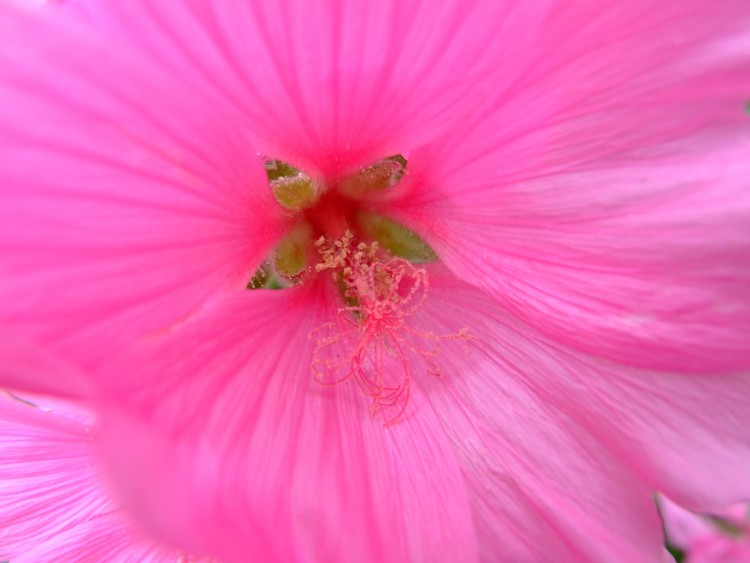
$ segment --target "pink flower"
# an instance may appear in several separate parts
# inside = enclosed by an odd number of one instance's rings
[[[699,511],[750,496],[749,376],[750,296],[750,116],[750,33],[746,0],[585,1],[274,1],[75,2],[40,15],[0,3],[0,191],[0,351],[5,385],[89,400],[101,414],[101,456],[125,506],[155,537],[186,550],[228,560],[401,561],[661,561],[661,531],[652,495],[658,490]],[[294,286],[281,291],[245,290],[268,256]],[[262,159],[295,166],[270,187]],[[406,247],[403,260],[371,246],[389,241]]]
[[[750,510],[747,504],[737,504],[714,514],[699,515],[683,508],[661,496],[659,504],[668,539],[672,545],[686,553],[685,562],[690,563],[742,563],[750,560]]]
[[[65,561],[118,561],[181,562],[198,561],[144,538],[116,505],[99,472],[91,414],[62,403],[46,402],[44,407],[37,407],[2,393],[0,397],[0,479],[0,557],[15,563]]]

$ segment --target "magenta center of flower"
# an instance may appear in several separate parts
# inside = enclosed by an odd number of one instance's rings
[[[398,156],[382,160],[328,186],[320,186],[304,173],[284,163],[271,160],[266,162],[271,188],[278,202],[292,217],[292,226],[248,285],[248,289],[282,289],[306,283],[323,276],[333,284],[341,300],[337,318],[315,329],[311,334],[315,347],[311,369],[315,381],[324,386],[334,386],[353,380],[370,400],[373,413],[387,410],[387,424],[392,424],[402,417],[409,401],[414,367],[418,364],[427,374],[442,375],[435,360],[440,351],[440,344],[447,341],[468,341],[471,337],[465,328],[451,334],[441,335],[419,329],[413,318],[428,297],[429,275],[423,264],[437,260],[436,254],[419,236],[404,226],[372,210],[369,205],[384,190],[393,188],[405,173],[406,160]]]

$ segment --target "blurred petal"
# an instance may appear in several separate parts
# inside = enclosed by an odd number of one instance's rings
[[[686,559],[686,563],[747,563],[750,559],[750,540],[745,539],[738,541],[734,541],[729,538],[714,538],[712,541],[699,543]]]
[[[683,551],[687,551],[694,542],[702,536],[710,535],[715,532],[712,527],[705,519],[701,518],[696,514],[685,509],[675,503],[664,496],[660,494],[659,499],[659,509],[664,525],[666,535],[670,544]]]
[[[0,96],[6,109],[0,116],[0,148],[4,157],[0,172],[0,320],[15,330],[88,368],[97,364],[119,346],[137,336],[167,330],[199,307],[207,295],[228,288],[244,287],[282,227],[260,160],[232,124],[233,112],[209,97],[201,96],[146,58],[113,50],[106,38],[47,12],[29,11],[4,3],[0,5]],[[107,64],[91,61],[94,53]]]
[[[30,340],[22,337],[6,327],[0,325],[0,374],[0,379],[4,385],[10,388],[39,393],[47,393],[70,398],[91,398],[93,391],[87,376],[49,350],[42,347]]]
[[[337,561],[475,560],[476,542],[462,475],[435,416],[415,392],[408,416],[394,426],[384,427],[382,418],[372,415],[353,381],[330,389],[312,382],[312,331],[335,317],[335,305],[319,284],[309,288],[280,292],[256,291],[226,297],[184,327],[168,343],[129,354],[125,366],[139,366],[126,383],[121,370],[112,371],[114,399],[136,415],[114,407],[107,412],[105,451],[114,476],[130,506],[155,535],[197,551],[207,551],[230,561],[253,559]]]
[[[685,561],[689,563],[743,563],[750,560],[750,523],[747,503],[736,505],[714,514],[724,520],[723,524],[716,520],[709,519],[706,515],[695,514],[681,507],[662,496],[659,503],[666,533],[671,544],[677,547],[686,554]],[[726,527],[729,522],[738,529],[732,531]]]
[[[19,563],[35,563],[43,561],[146,561],[155,563],[177,561],[181,554],[177,551],[163,547],[141,536],[113,501],[98,472],[90,415],[71,406],[67,408],[57,403],[53,409],[32,406],[0,394],[0,483],[0,558]]]

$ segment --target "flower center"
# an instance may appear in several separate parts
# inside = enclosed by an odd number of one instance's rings
[[[249,282],[248,289],[283,289],[303,282],[306,277],[314,273],[318,256],[312,243],[320,237],[333,240],[340,239],[347,230],[355,233],[358,240],[368,242],[377,241],[386,252],[414,263],[436,262],[437,257],[433,250],[413,231],[373,210],[373,206],[387,189],[394,187],[406,173],[406,160],[400,154],[377,162],[341,179],[326,183],[316,180],[290,165],[277,160],[265,159],[265,165],[272,191],[277,201],[290,217],[292,225],[287,234]]]
[[[343,300],[337,318],[315,329],[310,335],[315,345],[311,369],[315,380],[323,386],[334,386],[353,379],[370,400],[373,413],[385,410],[388,425],[401,419],[409,401],[414,366],[419,365],[430,375],[441,376],[436,360],[442,343],[449,341],[467,341],[472,338],[466,328],[444,336],[414,327],[413,317],[427,298],[429,277],[426,269],[419,265],[438,260],[436,254],[421,238],[408,228],[374,211],[371,206],[384,191],[396,185],[406,173],[406,160],[399,155],[382,160],[328,186],[324,186],[299,170],[279,161],[267,160],[266,167],[273,194],[292,219],[292,227],[249,282],[248,289],[282,289],[298,285],[315,276],[329,273]]]

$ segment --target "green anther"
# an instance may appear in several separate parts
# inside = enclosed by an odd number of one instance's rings
[[[378,242],[380,246],[388,250],[394,255],[408,260],[413,263],[426,263],[436,261],[438,258],[433,249],[414,232],[401,224],[375,213],[362,211],[357,214],[357,222],[360,227],[369,237]]]
[[[318,193],[311,178],[296,168],[282,161],[274,159],[265,159],[264,166],[274,195],[280,205],[287,209],[296,211],[304,209],[313,204],[318,199]]]
[[[296,168],[282,161],[274,159],[265,159],[264,165],[269,181],[271,181],[286,177],[292,177],[297,175],[301,172]]]
[[[276,290],[280,289],[284,289],[290,285],[279,278],[274,271],[270,261],[266,260],[261,264],[251,280],[247,285],[247,289],[251,290],[262,289]]]
[[[305,272],[309,265],[310,257],[313,248],[312,239],[312,228],[306,223],[301,223],[292,229],[282,240],[273,252],[273,266],[276,272],[280,277],[291,280],[297,279]]]
[[[268,281],[270,276],[270,264],[268,261],[264,261],[255,273],[253,277],[247,285],[247,289],[263,289]]]
[[[407,161],[400,155],[396,155],[382,160],[364,168],[342,181],[340,188],[342,192],[351,197],[357,198],[366,194],[367,192],[381,190],[394,186],[400,180],[404,173]]]
[[[312,181],[308,176],[301,173],[293,177],[286,177],[275,180],[271,182],[272,191],[277,201],[285,208],[291,210],[301,210],[307,208],[317,200],[318,194]]]

